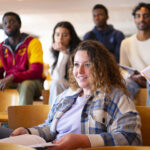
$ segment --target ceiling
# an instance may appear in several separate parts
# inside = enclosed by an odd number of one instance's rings
[[[101,3],[105,5],[109,8],[110,7],[114,8],[121,7],[132,7],[136,4],[142,0],[0,0],[0,12],[4,12],[12,10],[14,10],[21,13],[32,13],[36,14],[43,13],[54,13],[60,11],[60,12],[79,11],[85,11],[91,9],[93,6],[94,5],[98,3]],[[142,1],[149,2],[149,0],[148,0],[144,0]]]

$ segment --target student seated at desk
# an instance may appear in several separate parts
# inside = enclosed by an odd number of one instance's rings
[[[81,42],[75,51],[70,60],[69,79],[70,88],[66,90],[57,97],[55,103],[52,108],[47,119],[44,124],[32,128],[26,129],[21,127],[13,131],[9,129],[0,128],[0,133],[1,139],[10,135],[15,136],[22,134],[35,134],[40,136],[47,141],[52,141],[58,145],[54,147],[50,147],[49,149],[56,150],[63,150],[90,147],[106,146],[127,145],[141,145],[141,133],[140,129],[141,125],[139,114],[138,114],[132,101],[128,96],[127,90],[126,90],[122,76],[120,75],[119,68],[110,52],[102,45],[95,41],[86,40],[88,41]],[[9,133],[6,131],[10,130]]]

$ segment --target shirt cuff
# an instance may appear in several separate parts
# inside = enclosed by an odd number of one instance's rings
[[[102,137],[103,136],[92,134],[88,135],[90,134],[87,135],[90,141],[91,145],[91,147],[97,147],[104,146],[104,141]]]
[[[27,128],[30,130],[31,134],[35,135],[39,135],[39,133],[37,129],[31,128]]]

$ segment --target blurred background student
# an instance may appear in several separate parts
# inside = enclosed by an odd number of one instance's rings
[[[10,88],[17,89],[19,93],[19,104],[22,105],[28,105],[33,103],[34,99],[39,97],[41,94],[43,87],[43,52],[41,43],[38,39],[33,37],[26,33],[21,33],[20,29],[22,24],[20,16],[17,13],[13,12],[6,12],[3,16],[2,20],[3,24],[3,28],[5,33],[7,37],[0,45],[0,90],[5,90],[3,89]]]
[[[84,35],[83,40],[95,40],[101,42],[114,56],[117,62],[119,62],[120,52],[120,46],[121,42],[124,38],[124,33],[114,28],[113,25],[107,24],[107,22],[109,18],[108,10],[104,5],[100,4],[96,4],[93,8],[92,11],[93,19],[95,26],[92,30],[88,32]]]
[[[129,90],[132,99],[133,97],[133,100],[135,95],[140,89],[141,88],[146,88],[146,79],[141,75],[140,71],[141,71],[145,68],[150,65],[150,60],[149,62],[150,54],[149,48],[150,44],[150,3],[142,3],[144,2],[137,4],[134,8],[132,12],[133,18],[134,16],[134,21],[137,28],[137,33],[134,34],[127,38],[123,40],[121,44],[120,55],[120,64],[122,65],[131,67],[137,70],[137,71],[132,73],[126,80],[128,90]],[[148,92],[147,93],[147,105],[150,106],[150,87],[147,83]]]
[[[68,77],[67,73],[69,64],[68,62],[69,58],[70,55],[80,42],[81,41],[76,32],[73,26],[70,22],[65,21],[63,22],[58,22],[54,28],[52,37],[53,39],[52,47],[49,54],[50,54],[49,63],[50,68],[49,72],[51,76],[52,80],[52,81],[50,85],[50,91],[49,104],[52,105],[57,95],[64,91],[64,90],[68,88]]]

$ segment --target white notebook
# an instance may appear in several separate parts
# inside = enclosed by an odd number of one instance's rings
[[[39,136],[35,135],[25,134],[23,135],[15,136],[7,138],[1,139],[0,142],[5,143],[10,143],[15,144],[22,145],[34,148],[38,148],[42,147],[40,148],[45,147],[55,146],[57,145],[50,142],[47,143],[44,139]]]
[[[150,66],[149,66],[145,68],[141,71],[141,73],[150,83]]]

